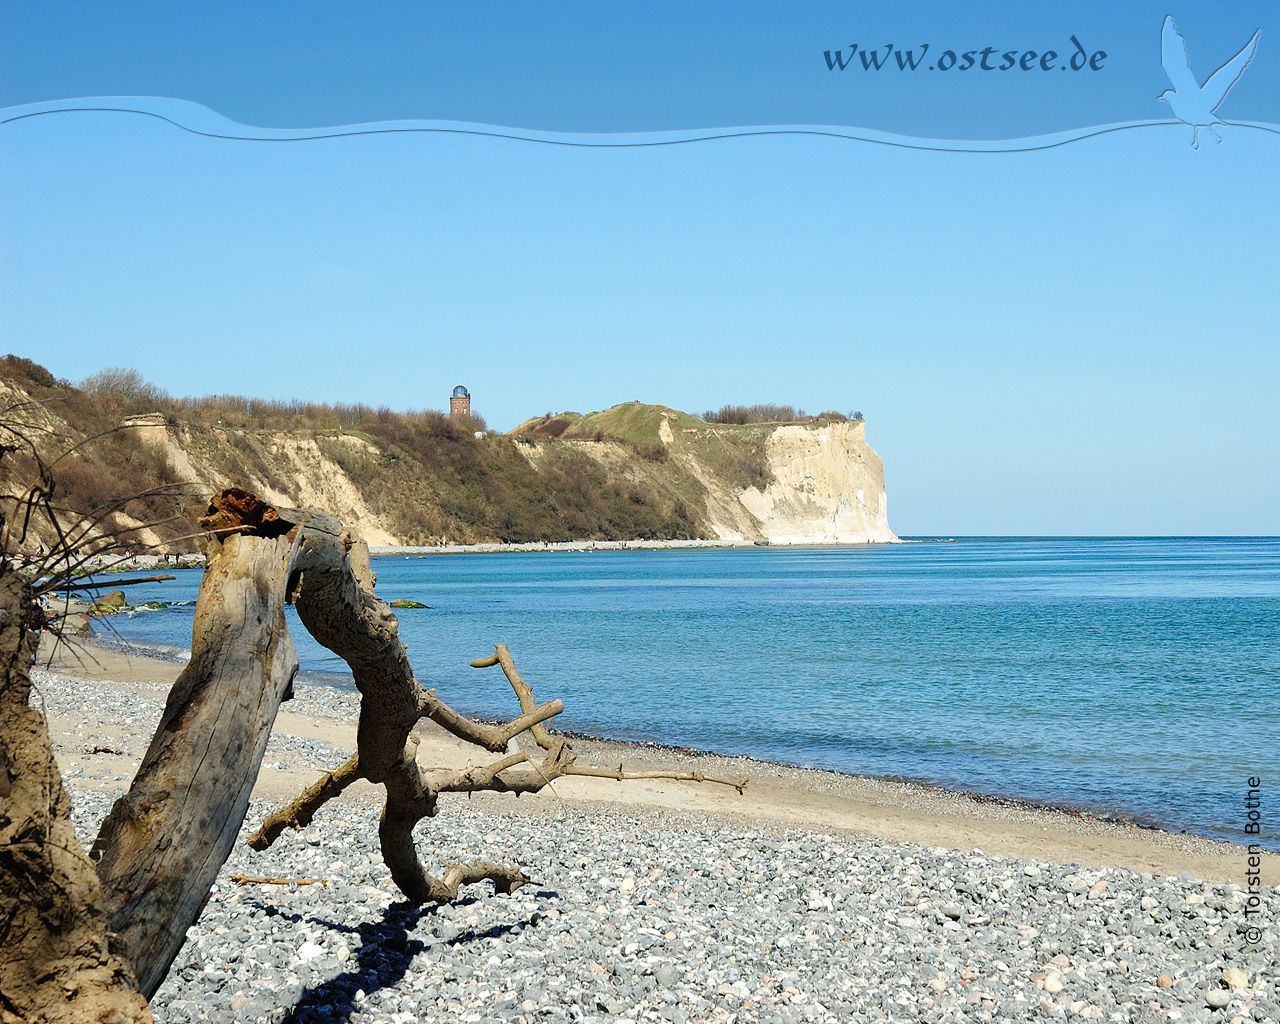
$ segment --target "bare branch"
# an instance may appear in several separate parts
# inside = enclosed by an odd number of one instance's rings
[[[320,884],[326,887],[330,885],[330,881],[326,879],[269,877],[242,875],[244,874],[228,874],[229,880],[238,885],[255,884],[287,885],[291,884],[302,885]]]
[[[476,668],[491,667],[499,664],[515,693],[523,712],[528,713],[533,710],[535,703],[532,689],[519,675],[508,647],[504,644],[496,644],[494,656],[471,662],[471,667]],[[554,740],[543,725],[532,726],[531,733],[536,743],[544,749],[549,749]]]
[[[543,722],[563,712],[564,706],[560,700],[554,700],[535,707],[531,705],[527,712],[516,719],[503,725],[495,725],[479,722],[461,715],[437,697],[434,690],[426,690],[419,695],[420,717],[429,718],[457,737],[493,752],[505,751],[511,739],[525,731],[535,729]]]
[[[620,764],[617,770],[588,767],[571,767],[562,772],[563,775],[605,778],[617,781],[632,780],[661,779],[720,784],[736,789],[740,794],[744,793],[749,780],[745,778],[738,780],[706,775],[700,772],[678,771],[659,771],[625,772]]]
[[[60,583],[48,586],[46,589],[50,591],[63,591],[116,588],[132,585],[168,581],[177,578],[171,574],[162,574],[153,576],[116,580],[98,581],[74,584],[68,583]]]
[[[504,791],[504,787],[499,779],[500,773],[511,767],[529,760],[528,755],[519,751],[487,766],[470,766],[459,770],[439,769],[430,773],[426,781],[426,790],[433,795],[443,792],[474,792],[494,789]]]
[[[299,830],[309,825],[315,814],[323,804],[339,795],[353,782],[362,777],[358,752],[333,771],[325,771],[321,777],[287,806],[268,815],[259,829],[247,842],[250,847],[259,851],[267,849],[287,826]]]

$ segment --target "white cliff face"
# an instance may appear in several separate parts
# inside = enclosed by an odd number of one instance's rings
[[[758,524],[761,535],[772,544],[894,542],[898,539],[889,527],[882,459],[866,442],[864,421],[805,425],[783,425],[772,433],[766,443],[766,455],[774,479],[762,491],[753,486],[740,494],[739,502]]]
[[[773,544],[842,544],[897,541],[888,523],[882,459],[867,445],[862,421],[731,425],[705,422],[667,407],[648,407],[657,422],[657,439],[665,450],[654,457],[647,437],[644,445],[601,436],[537,441],[512,437],[516,450],[538,471],[551,455],[593,458],[604,479],[643,489],[650,498],[690,516],[695,535],[735,542],[767,541]],[[371,439],[345,434],[317,436],[283,431],[256,431],[169,422],[163,414],[133,415],[121,425],[130,442],[162,451],[176,480],[211,493],[233,480],[275,505],[326,509],[361,531],[373,545],[395,545],[400,541],[375,511],[376,497],[361,490],[372,478],[366,473],[351,477],[343,469],[347,456],[335,451],[334,445],[348,446],[359,460],[376,458],[384,453]],[[24,421],[33,431],[74,440],[73,430],[48,407],[30,401],[26,393],[0,380],[0,398],[26,411]],[[104,526],[129,531],[142,543],[159,543],[159,537],[121,511]],[[7,481],[13,462],[0,464],[0,483]],[[748,480],[769,481],[740,490]]]
[[[264,460],[271,464],[276,485],[251,474],[236,482],[252,489],[267,502],[280,507],[307,507],[323,509],[338,517],[344,524],[358,529],[369,543],[375,545],[396,545],[399,541],[372,510],[359,490],[337,463],[326,457],[313,438],[280,433],[258,435]],[[224,443],[229,431],[216,430],[199,445],[188,429],[168,430],[161,417],[160,425],[139,422],[125,424],[137,429],[143,441],[162,446],[171,468],[180,480],[197,483],[211,493],[226,485],[225,475],[201,448]],[[345,434],[335,441],[377,452],[370,442]]]

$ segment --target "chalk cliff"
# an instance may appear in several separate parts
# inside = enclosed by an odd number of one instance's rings
[[[762,488],[751,486],[738,495],[739,502],[758,523],[760,533],[772,544],[890,542],[898,540],[889,527],[882,459],[865,441],[865,421],[779,426],[768,436],[765,454],[773,479]]]
[[[128,531],[137,544],[188,551],[209,495],[227,484],[245,487],[276,505],[321,507],[362,531],[372,545],[585,540],[711,539],[778,544],[891,542],[882,462],[865,440],[865,423],[834,416],[791,423],[718,424],[664,406],[627,403],[595,413],[537,417],[505,435],[472,429],[433,413],[400,415],[364,410],[303,406],[257,408],[243,400],[159,401],[162,413],[137,408],[141,399],[82,392],[33,364],[10,358],[8,380],[0,374],[0,403],[9,421],[25,419],[58,463],[58,497],[69,511],[93,517],[110,498],[162,489],[178,498],[136,501],[104,516],[103,528]],[[33,467],[16,456],[0,464],[0,485],[12,495],[28,486]]]
[[[709,423],[667,407],[630,403],[599,413],[532,419],[512,433],[535,437],[558,419],[570,418],[570,425],[556,435],[558,445],[575,443],[617,473],[629,452],[578,439],[602,435],[629,436],[635,445],[650,443],[646,419],[657,425],[651,435],[665,450],[664,459],[636,459],[632,452],[629,472],[681,493],[700,510],[699,523],[705,534],[719,539],[789,544],[896,542],[889,525],[882,459],[866,442],[864,420],[817,419],[803,422],[730,425]]]

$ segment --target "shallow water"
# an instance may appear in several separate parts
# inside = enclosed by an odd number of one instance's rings
[[[412,598],[432,607],[397,613],[420,680],[460,708],[488,715],[511,715],[517,705],[498,669],[471,670],[467,663],[506,642],[539,699],[563,698],[562,727],[621,738],[648,739],[849,772],[914,778],[960,789],[1114,812],[1216,838],[1244,840],[1246,779],[1261,775],[1265,797],[1280,757],[1280,539],[982,539],[867,547],[439,555],[375,559],[383,599]],[[170,608],[112,620],[120,636],[134,641],[189,645],[193,605],[200,573],[188,570],[175,582],[134,588],[133,601],[168,600]],[[339,661],[309,640],[290,610],[291,626],[308,678],[351,685]],[[1280,828],[1265,834],[1263,845],[1280,849]]]

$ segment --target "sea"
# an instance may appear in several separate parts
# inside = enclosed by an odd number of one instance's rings
[[[895,545],[431,554],[375,558],[378,593],[386,600],[406,598],[430,606],[396,613],[419,680],[462,711],[491,718],[514,716],[518,705],[500,670],[468,667],[504,642],[540,701],[560,697],[567,708],[557,725],[579,733],[713,751],[832,771],[917,781],[963,791],[1079,810],[1175,831],[1280,849],[1280,817],[1256,835],[1246,834],[1249,779],[1259,778],[1265,806],[1280,807],[1280,538],[919,538]],[[185,570],[173,581],[130,588],[130,601],[165,605],[101,620],[103,639],[167,649],[188,648],[200,571]],[[343,662],[311,640],[290,608],[289,627],[300,651],[302,682],[351,688]]]

